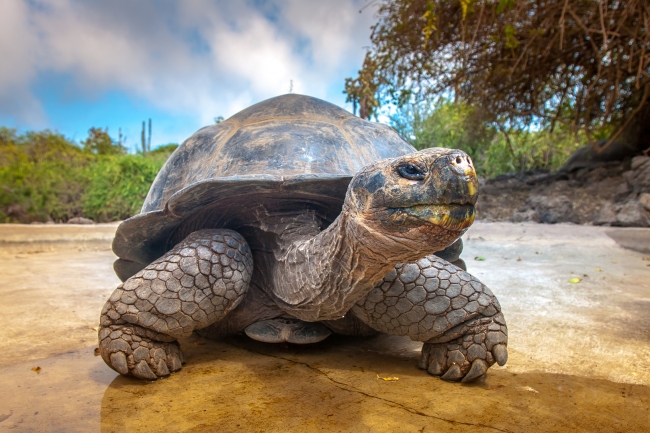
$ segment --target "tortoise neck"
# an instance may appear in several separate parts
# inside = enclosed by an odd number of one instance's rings
[[[338,218],[326,229],[314,236],[308,238],[296,239],[291,244],[285,244],[276,258],[272,279],[274,287],[272,291],[279,306],[296,317],[308,321],[339,319],[361,298],[367,294],[394,266],[398,262],[389,260],[379,250],[375,234],[369,232],[365,226],[359,223],[359,219],[344,208]]]

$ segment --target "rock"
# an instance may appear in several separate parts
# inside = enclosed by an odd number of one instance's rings
[[[586,183],[595,183],[601,181],[609,176],[609,170],[605,167],[598,167],[588,171],[584,176],[583,181]]]
[[[641,195],[645,193],[650,193],[650,157],[644,156],[638,156],[633,158],[630,166],[630,170],[625,171],[622,175],[624,182],[617,187],[613,202],[620,203],[639,200]],[[625,222],[630,218],[624,217]],[[630,205],[631,210],[634,206]]]
[[[83,217],[72,217],[74,218],[70,218],[67,222],[69,224],[94,224],[94,220]]]
[[[532,209],[527,210],[514,212],[510,219],[514,223],[521,222],[527,222],[531,221],[536,222],[540,222],[540,215],[536,210]]]
[[[616,225],[627,227],[645,227],[650,226],[650,214],[637,200],[631,200],[622,206],[616,217]]]
[[[643,165],[647,164],[650,162],[650,158],[649,156],[639,155],[641,156],[637,156],[632,159],[630,169],[635,170]]]
[[[630,188],[631,190],[634,184],[635,172],[632,170],[628,170],[623,173],[622,176],[625,181]]]
[[[593,221],[595,225],[614,225],[617,221],[617,215],[621,208],[621,205],[609,202],[611,203],[606,203],[600,210],[598,214],[595,217]]]
[[[650,211],[650,193],[642,193],[639,197],[638,201],[640,205],[644,207],[646,211]]]
[[[631,174],[630,179],[626,178],[631,185],[634,193],[638,194],[644,192],[650,192],[650,157],[642,156],[638,156],[633,158],[631,166]]]
[[[629,196],[633,189],[626,179],[626,181],[619,184],[617,188],[615,193],[614,200],[616,202],[621,202],[623,201]]]
[[[533,210],[537,212],[539,216],[539,222],[552,224],[562,222],[571,222],[576,223],[580,221],[574,211],[572,201],[566,196],[560,195],[556,197],[538,196],[532,196],[527,199],[526,204],[519,212],[526,212],[529,210]],[[532,218],[535,215],[531,213],[529,214]]]

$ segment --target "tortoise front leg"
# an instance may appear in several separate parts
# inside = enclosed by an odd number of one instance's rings
[[[222,319],[239,304],[248,288],[253,268],[252,254],[244,238],[236,232],[223,229],[213,229],[194,232],[167,253],[130,278],[115,290],[103,308],[100,319],[99,342],[101,356],[108,365],[121,374],[134,376],[143,379],[153,380],[179,370],[183,361],[183,355],[176,339],[189,336],[193,330],[203,328]]]
[[[419,366],[433,375],[442,375],[442,379],[468,382],[484,374],[495,361],[500,365],[504,365],[507,359],[507,328],[499,303],[490,290],[467,272],[436,256],[430,255],[415,263],[399,264],[363,299],[358,302],[351,310],[354,315],[378,331],[396,335],[408,335],[411,339],[424,342]]]

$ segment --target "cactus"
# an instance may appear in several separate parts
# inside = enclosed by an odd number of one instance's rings
[[[151,145],[152,125],[152,121],[150,117],[148,120],[148,139],[146,133],[146,123],[144,120],[142,123],[141,139],[142,153],[145,154],[151,151]]]
[[[147,151],[146,147],[145,134],[145,121],[143,121],[142,123],[141,140],[142,152],[144,155]]]

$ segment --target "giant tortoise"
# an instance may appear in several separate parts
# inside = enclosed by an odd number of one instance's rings
[[[112,247],[118,258],[113,268],[124,283],[115,290],[101,312],[98,347],[105,362],[118,373],[152,381],[180,369],[185,360],[177,340],[196,331],[212,339],[239,332],[264,342],[314,343],[333,333],[362,336],[378,332],[406,336],[423,343],[419,367],[446,380],[471,381],[485,374],[491,364],[507,362],[507,329],[498,301],[489,289],[458,266],[459,238],[472,223],[478,194],[476,175],[470,159],[463,151],[440,148],[417,151],[389,127],[357,118],[341,108],[314,98],[292,94],[269,99],[246,109],[223,122],[200,129],[173,153],[153,182],[140,213],[120,224]]]

